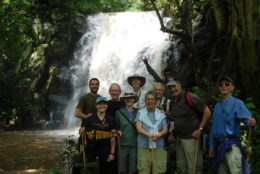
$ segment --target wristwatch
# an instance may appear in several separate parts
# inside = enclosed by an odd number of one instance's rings
[[[198,129],[201,131],[204,129],[201,127]]]

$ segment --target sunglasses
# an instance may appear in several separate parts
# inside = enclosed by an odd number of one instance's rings
[[[227,87],[231,85],[233,83],[229,82],[223,82],[219,83],[219,85],[220,87],[225,86]]]
[[[107,98],[105,97],[98,97],[96,100],[96,102],[104,101],[107,102]]]

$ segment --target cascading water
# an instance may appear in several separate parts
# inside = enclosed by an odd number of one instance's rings
[[[59,74],[59,78],[70,80],[73,87],[73,94],[67,105],[65,112],[65,120],[69,129],[78,124],[80,120],[74,117],[74,111],[80,96],[85,93],[88,85],[88,80],[93,77],[97,77],[100,81],[100,87],[99,94],[108,97],[108,89],[111,83],[120,83],[123,92],[129,87],[126,78],[135,73],[141,74],[147,78],[147,82],[144,88],[147,90],[151,88],[151,83],[153,82],[153,78],[149,75],[144,64],[141,59],[143,56],[147,56],[148,60],[152,67],[160,74],[165,65],[167,57],[167,52],[171,42],[170,42],[168,34],[164,33],[160,31],[160,25],[157,17],[154,12],[126,12],[124,13],[117,13],[101,14],[90,16],[87,19],[86,31],[79,42],[78,48],[74,55],[74,59],[70,63],[70,67],[65,69]]]

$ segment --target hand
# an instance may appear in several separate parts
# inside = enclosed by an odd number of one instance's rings
[[[109,154],[107,161],[108,162],[109,162],[113,161],[115,157],[114,158],[114,154]]]
[[[148,61],[146,57],[145,57],[142,59],[145,64],[147,65],[148,63]]]
[[[158,140],[157,139],[154,133],[152,134],[149,133],[148,137],[152,139],[154,141]]]
[[[79,134],[82,135],[84,133],[85,129],[84,128],[80,128],[79,130]]]
[[[121,131],[117,131],[117,132],[121,138],[122,135],[122,132]]]
[[[155,141],[156,141],[161,138],[162,134],[159,132],[154,134],[153,135],[152,140]]]
[[[209,149],[209,155],[210,157],[214,157],[214,153],[213,149]]]
[[[201,134],[201,130],[198,129],[192,132],[192,136],[197,139],[199,139]]]
[[[92,115],[92,113],[87,114],[85,115],[85,119],[86,119]]]
[[[161,107],[160,112],[166,115],[166,111],[165,113],[164,108],[163,110]]]
[[[251,117],[249,119],[249,125],[253,127],[254,126],[256,125],[256,121],[255,118]]]

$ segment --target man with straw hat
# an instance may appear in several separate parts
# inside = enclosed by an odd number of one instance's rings
[[[137,169],[136,164],[137,166],[137,134],[134,123],[137,113],[137,109],[133,107],[134,103],[138,101],[138,99],[136,95],[132,92],[127,92],[120,98],[125,102],[125,107],[121,109],[116,112],[116,123],[117,131],[119,132],[120,136],[118,140],[118,170],[120,173],[124,173],[131,174],[136,173]]]
[[[167,84],[172,96],[171,103],[171,107],[170,111],[173,115],[174,124],[176,139],[176,152],[177,172],[184,174],[202,174],[202,153],[200,149],[200,139],[203,129],[210,117],[211,113],[209,109],[203,101],[196,95],[192,93],[183,91],[182,87],[180,82],[175,80],[170,80]]]
[[[145,84],[146,80],[146,78],[138,74],[134,74],[134,75],[128,77],[127,80],[129,84],[132,88],[133,92],[137,95],[138,99],[138,100],[134,105],[135,108],[139,109],[144,107],[145,105],[144,98],[146,91],[142,90],[142,88]]]
[[[138,143],[137,162],[138,174],[163,174],[166,170],[167,154],[164,148],[164,135],[168,132],[167,126],[166,117],[160,110],[156,108],[156,94],[152,91],[148,91],[145,96],[145,101],[146,107],[139,110],[136,119],[136,127],[138,134],[137,145]]]
[[[233,81],[230,77],[226,76],[221,76],[218,81],[218,85],[219,89],[222,99],[219,103],[217,103],[214,109],[210,140],[209,156],[214,157],[213,163],[213,167],[217,173],[222,174],[230,173],[235,174],[242,174],[252,173],[248,170],[250,170],[246,164],[246,157],[241,145],[241,138],[239,137],[240,127],[241,122],[248,126],[256,126],[256,121],[251,115],[251,114],[242,101],[232,96],[232,91],[235,89]]]

